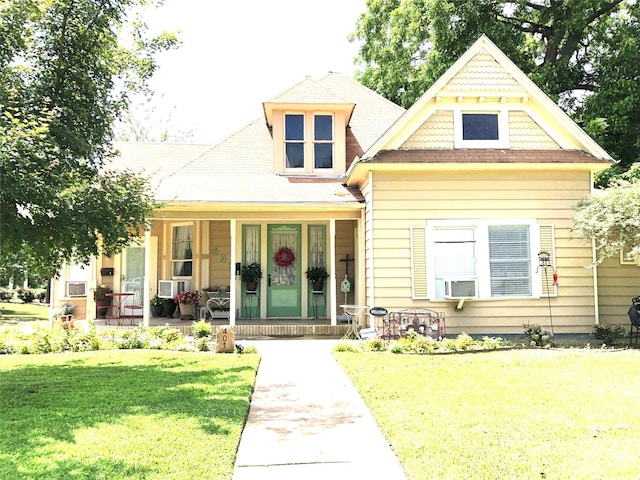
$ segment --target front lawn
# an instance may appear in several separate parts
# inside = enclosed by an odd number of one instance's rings
[[[355,384],[396,453],[409,479],[640,479],[640,423],[638,419],[638,393],[640,389],[640,351],[534,349],[455,355],[396,355],[389,353],[333,353]]]
[[[0,326],[5,325],[10,325],[23,324],[27,322],[44,326],[49,324],[49,306],[41,304],[29,303],[0,302],[1,313],[0,318]]]
[[[2,393],[2,405],[0,409],[0,479],[189,479],[202,478],[231,479],[237,449],[248,409],[259,360],[259,355],[184,353],[153,350],[115,350],[72,354],[8,356],[0,356],[0,389]]]

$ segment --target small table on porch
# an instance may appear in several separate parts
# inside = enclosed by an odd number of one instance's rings
[[[134,292],[123,292],[119,293],[109,293],[105,294],[105,296],[112,299],[112,304],[104,307],[98,307],[106,309],[106,323],[109,324],[111,319],[115,320],[117,325],[122,325],[122,322],[125,317],[122,314],[122,309],[125,299],[134,295]],[[133,317],[130,317],[131,324],[133,325]]]
[[[205,305],[212,319],[214,318],[215,307],[224,307],[230,303],[230,292],[207,291],[209,298]]]

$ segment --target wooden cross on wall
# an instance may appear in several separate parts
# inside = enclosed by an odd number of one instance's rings
[[[346,266],[346,274],[348,277],[349,273],[349,262],[353,262],[355,260],[349,258],[349,254],[347,253],[345,258],[344,259],[340,259],[341,262],[345,262]]]

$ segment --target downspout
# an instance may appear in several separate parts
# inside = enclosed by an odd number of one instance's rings
[[[238,261],[237,257],[236,240],[236,232],[237,224],[235,219],[231,219],[229,228],[231,249],[230,252],[230,269],[229,273],[230,277],[230,292],[229,315],[229,324],[234,327],[236,323],[236,295],[237,287],[235,266]]]
[[[143,305],[143,323],[144,327],[149,327],[150,321],[150,288],[151,248],[151,237],[149,229],[145,229],[144,242],[144,270],[145,274],[143,278],[143,293],[142,297]]]
[[[595,242],[596,241],[592,240],[592,255],[593,269],[594,295],[594,307],[595,321],[595,325],[600,325],[599,312],[599,298],[598,281],[596,257],[597,254]]]
[[[364,280],[365,290],[365,301],[364,305],[368,305],[370,308],[375,306],[374,275],[374,254],[373,225],[373,171],[368,171],[368,192],[369,198],[365,200],[365,207],[361,214],[358,231],[359,237],[359,244],[363,246],[363,252],[360,256],[365,258],[361,263],[364,267],[364,271],[360,279]],[[369,316],[369,327],[374,327],[374,322],[373,317]],[[367,227],[366,220],[368,214],[371,219],[371,224]],[[368,244],[367,234],[371,236],[371,242]],[[368,316],[368,310],[364,313]]]
[[[597,264],[597,252],[595,240],[592,240],[592,254],[593,276],[594,290],[593,288],[594,296],[594,305],[595,325],[600,325],[599,312],[599,292],[598,287]],[[594,186],[595,182],[593,172],[591,172],[590,175],[590,194],[592,195],[594,191]]]

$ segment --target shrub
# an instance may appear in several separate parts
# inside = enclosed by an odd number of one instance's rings
[[[17,291],[17,295],[19,299],[21,299],[23,302],[28,304],[33,302],[34,301],[36,297],[36,292],[30,289],[22,289],[22,288]]]
[[[549,348],[552,344],[552,337],[551,333],[547,331],[542,329],[541,325],[535,325],[527,324],[523,326],[524,330],[524,334],[527,340],[528,345],[532,347],[542,347]]]
[[[365,343],[365,347],[368,351],[377,352],[382,352],[386,350],[386,345],[384,341],[379,337],[369,338]]]
[[[195,342],[195,347],[200,351],[210,351],[210,349],[209,345],[210,339],[211,338],[207,337],[202,336],[204,337],[199,337]]]
[[[2,288],[4,289],[0,289],[0,301],[4,302],[8,302],[13,298],[14,292],[11,290],[6,289]]]
[[[362,352],[362,346],[358,343],[346,341],[338,342],[334,347],[334,352],[353,352],[357,353]]]
[[[625,328],[621,326],[615,327],[608,325],[603,324],[601,325],[596,325],[593,330],[592,335],[595,339],[602,341],[605,345],[611,345],[616,343],[616,341],[626,336],[627,332]]]
[[[213,330],[211,324],[210,324],[203,320],[193,323],[192,329],[193,335],[196,339],[206,337],[210,337]]]

